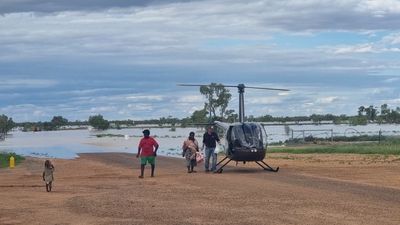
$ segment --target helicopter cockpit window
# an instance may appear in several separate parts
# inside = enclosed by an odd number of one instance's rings
[[[262,148],[263,146],[263,138],[262,131],[260,126],[256,124],[249,124],[245,123],[247,124],[243,124],[232,127],[231,138],[231,140],[233,140],[234,147],[243,147]]]

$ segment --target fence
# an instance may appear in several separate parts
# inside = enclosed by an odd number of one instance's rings
[[[329,140],[333,143],[334,139],[338,140],[345,140],[356,139],[361,136],[365,138],[358,139],[361,141],[372,140],[381,142],[385,137],[394,136],[400,136],[400,131],[393,130],[391,131],[381,131],[383,130],[375,131],[359,131],[354,128],[348,128],[343,132],[334,132],[334,129],[301,129],[297,130],[293,129],[290,129],[290,140],[301,139],[304,141],[318,139],[322,139]]]
[[[325,136],[321,138],[331,139],[329,140],[333,141],[333,136],[334,134],[333,129],[309,129],[297,130],[291,129],[290,131],[291,135],[291,139],[299,139],[300,136],[305,142],[306,137],[320,137],[322,136],[320,135]],[[315,133],[315,132],[319,132],[320,133]],[[295,134],[298,134],[296,137]]]

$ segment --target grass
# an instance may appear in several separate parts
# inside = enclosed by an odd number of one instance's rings
[[[9,166],[9,159],[12,155],[15,159],[15,161],[16,165],[23,161],[25,158],[21,156],[14,153],[8,153],[0,152],[0,168],[4,168]]]
[[[379,141],[383,141],[381,142],[388,141],[392,141],[396,139],[399,139],[399,136],[389,137],[385,136],[373,135],[361,135],[359,136],[353,136],[349,137],[345,136],[334,136],[332,140],[334,142],[356,142]],[[308,137],[301,138],[297,138],[285,141],[284,143],[286,144],[292,145],[308,143],[327,142],[331,142],[331,138],[330,137],[326,138],[322,138],[310,136],[306,136]],[[270,143],[273,145],[282,145],[283,143],[281,140],[280,142],[274,143]]]
[[[390,139],[392,140],[387,140],[383,142],[379,143],[345,143],[326,145],[315,145],[299,146],[276,148],[270,148],[268,152],[271,153],[283,153],[302,154],[325,153],[327,154],[332,153],[337,153],[348,154],[346,153],[355,154],[370,154],[393,155],[400,155],[400,139]]]

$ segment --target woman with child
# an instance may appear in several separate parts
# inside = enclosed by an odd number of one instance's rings
[[[196,157],[197,153],[199,150],[199,146],[197,141],[195,138],[195,134],[194,132],[190,132],[188,139],[184,141],[182,148],[183,152],[182,151],[182,156],[185,157],[186,161],[186,165],[188,170],[188,173],[195,173],[194,167],[197,166]]]

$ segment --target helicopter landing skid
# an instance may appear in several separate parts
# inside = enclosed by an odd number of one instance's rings
[[[219,169],[214,172],[218,173],[222,173],[224,167],[231,161],[233,160],[231,159],[230,159],[222,165]],[[229,158],[227,157],[225,157],[225,158],[218,162],[216,166],[220,165],[221,164],[226,160]]]
[[[277,172],[279,171],[279,167],[278,167],[275,169],[273,168],[263,161],[255,161],[257,164],[265,170],[273,172]]]
[[[258,165],[264,169],[264,170],[273,172],[277,172],[279,171],[279,167],[278,167],[275,169],[273,168],[263,161],[255,161]],[[226,160],[228,159],[221,167],[214,172],[218,173],[222,173],[223,172],[223,168],[230,162],[233,160],[226,157],[217,163],[217,166],[221,164]]]

